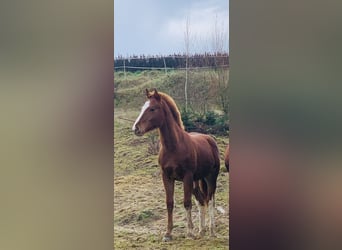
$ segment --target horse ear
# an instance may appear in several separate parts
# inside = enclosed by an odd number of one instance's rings
[[[153,94],[156,100],[160,101],[161,98],[159,94],[156,89],[155,87],[154,90],[154,94]]]
[[[145,90],[147,98],[149,98],[150,97],[149,90],[146,88]]]

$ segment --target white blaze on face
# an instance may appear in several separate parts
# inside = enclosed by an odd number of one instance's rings
[[[146,101],[141,110],[141,112],[135,122],[132,128],[133,132],[135,129],[136,124],[140,121],[140,120],[142,116],[146,110],[149,106],[150,105],[150,101]]]

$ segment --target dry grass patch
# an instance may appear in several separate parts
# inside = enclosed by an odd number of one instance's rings
[[[189,239],[185,238],[186,230],[186,224],[185,211],[183,205],[183,187],[181,182],[176,182],[175,191],[174,226],[173,235],[174,239],[170,242],[162,242],[162,238],[166,228],[167,223],[166,219],[167,215],[165,200],[165,193],[160,174],[160,169],[157,163],[157,155],[152,155],[148,153],[148,136],[137,137],[132,133],[131,128],[132,124],[126,120],[115,119],[114,136],[114,249],[121,249],[228,249],[228,234],[229,230],[228,221],[228,185],[229,175],[221,171],[218,178],[216,197],[216,208],[220,208],[215,214],[217,238],[211,238],[207,235],[201,239]],[[193,198],[193,211],[192,215],[195,228],[195,233],[197,233],[198,222],[197,213],[198,211]],[[224,148],[229,139],[218,137],[217,139],[221,154]],[[124,112],[120,110],[114,116],[121,115],[132,119],[136,113]],[[223,169],[223,160],[221,166]]]

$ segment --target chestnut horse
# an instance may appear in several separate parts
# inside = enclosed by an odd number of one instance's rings
[[[219,153],[217,145],[215,141],[211,136],[203,134],[185,132],[180,113],[174,101],[171,97],[164,93],[159,92],[155,89],[151,92],[146,89],[147,100],[143,106],[140,114],[136,120],[132,128],[134,132],[137,136],[141,136],[154,129],[158,129],[161,145],[159,152],[159,165],[161,166],[162,178],[166,194],[166,204],[168,216],[168,221],[167,230],[163,240],[168,241],[172,239],[174,196],[174,186],[175,180],[183,182],[184,196],[184,207],[186,211],[187,225],[187,236],[193,238],[193,226],[191,214],[192,204],[192,194],[194,194],[196,203],[199,208],[199,235],[203,236],[205,232],[205,208],[208,207],[210,223],[209,226],[211,236],[215,236],[214,203],[217,177],[219,172],[220,164]]]
[[[229,143],[226,148],[224,156],[225,164],[227,170],[229,173]]]

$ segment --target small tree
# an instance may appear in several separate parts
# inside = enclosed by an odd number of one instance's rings
[[[186,54],[185,52],[186,67],[186,71],[185,69],[186,74],[185,81],[184,89],[185,101],[185,110],[187,113],[188,107],[188,79],[189,63],[189,59],[190,41],[190,23],[189,16],[187,16],[186,19],[185,30],[184,34],[185,48]]]
[[[228,79],[229,75],[228,66],[228,58],[224,58],[227,54],[225,51],[225,47],[228,43],[227,38],[227,33],[222,22],[221,27],[219,27],[218,23],[218,19],[216,15],[215,19],[213,31],[212,36],[212,47],[214,52],[215,66],[215,74],[212,78],[212,82],[216,85],[217,91],[218,102],[223,111],[227,114],[229,109],[228,87]]]

